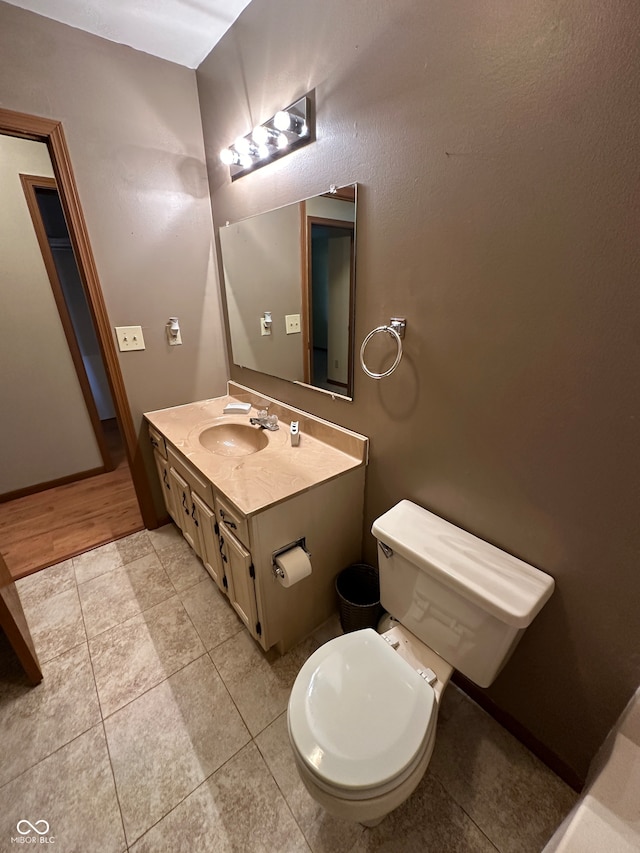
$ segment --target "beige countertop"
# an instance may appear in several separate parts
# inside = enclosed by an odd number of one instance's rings
[[[144,414],[147,421],[244,514],[248,516],[353,469],[368,464],[368,438],[281,403],[230,381],[228,395]],[[264,430],[267,446],[256,452],[242,456],[220,455],[206,449],[199,441],[200,433],[212,425],[224,422],[246,424],[268,402],[270,412],[278,415],[280,427],[277,431]],[[249,414],[224,415],[225,404],[236,401],[251,402],[253,407]],[[290,443],[289,426],[292,419],[300,422],[300,443],[295,448]]]

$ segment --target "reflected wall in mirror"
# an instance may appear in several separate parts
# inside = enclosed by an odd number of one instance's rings
[[[351,398],[353,394],[353,338],[355,306],[355,261],[356,185],[351,185],[222,227],[219,232],[233,364]]]

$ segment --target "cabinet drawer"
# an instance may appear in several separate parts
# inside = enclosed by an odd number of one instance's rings
[[[164,437],[152,427],[149,425],[148,432],[150,442],[154,450],[162,456],[166,461],[167,457],[167,450]]]
[[[248,526],[247,519],[219,496],[215,497],[215,508],[216,516],[221,534],[226,530],[231,532],[235,538],[236,538],[248,548],[250,547],[249,541]]]
[[[167,445],[167,457],[170,465],[181,474],[188,484],[191,490],[195,492],[206,503],[213,507],[213,494],[211,484],[182,456],[170,445]]]

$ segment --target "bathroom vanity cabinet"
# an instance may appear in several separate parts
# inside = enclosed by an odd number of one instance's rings
[[[368,439],[262,396],[231,382],[228,396],[146,414],[150,440],[167,511],[252,635],[265,650],[275,646],[281,654],[320,625],[335,609],[334,578],[342,568],[361,559],[364,483],[368,449]],[[245,400],[260,408],[269,402],[271,412],[278,414],[280,430],[267,434],[267,447],[236,456],[233,444],[214,453],[199,441],[203,431],[225,424],[249,425],[249,416],[226,416],[222,410],[228,402]],[[311,574],[286,588],[274,572],[274,554],[298,544],[310,554]],[[298,447],[290,446],[289,421],[299,420],[301,437]]]

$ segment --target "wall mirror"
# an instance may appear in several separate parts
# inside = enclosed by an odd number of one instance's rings
[[[219,232],[233,364],[351,399],[353,395],[354,348],[356,188],[353,184],[221,227]]]

